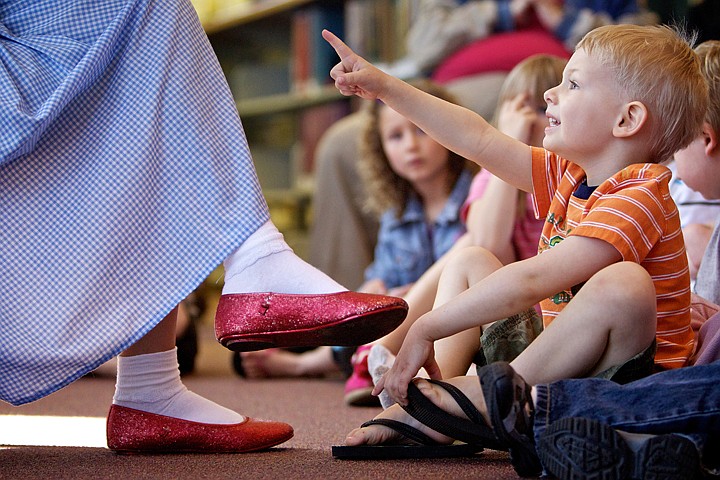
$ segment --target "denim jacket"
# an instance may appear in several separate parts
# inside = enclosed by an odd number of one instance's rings
[[[382,279],[388,289],[414,282],[440,257],[451,248],[455,241],[466,231],[465,226],[460,217],[460,211],[468,193],[472,177],[470,172],[464,171],[458,179],[441,213],[432,226],[426,223],[422,204],[417,196],[413,195],[409,198],[407,207],[401,217],[397,219],[395,209],[385,212],[381,217],[377,243],[373,263],[365,270],[365,280]]]

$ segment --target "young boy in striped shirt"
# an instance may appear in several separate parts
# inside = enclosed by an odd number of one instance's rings
[[[678,214],[668,190],[670,170],[659,164],[690,143],[700,129],[707,105],[707,90],[697,58],[685,38],[669,27],[617,25],[592,30],[579,44],[565,70],[562,83],[545,94],[550,125],[545,132],[544,149],[532,148],[504,135],[469,110],[437,100],[376,69],[329,32],[323,34],[342,60],[330,73],[341,93],[382,101],[405,116],[450,149],[474,161],[514,186],[534,194],[537,213],[546,219],[538,256],[502,267],[490,253],[477,248],[462,250],[444,269],[434,309],[412,324],[393,366],[376,385],[375,394],[385,389],[400,405],[407,405],[407,385],[422,366],[433,379],[442,377],[433,356],[434,341],[453,335],[480,335],[481,328],[542,302],[544,332],[510,364],[531,385],[565,378],[599,376],[625,382],[645,376],[657,370],[682,367],[692,353],[694,337],[690,325],[690,280]]]

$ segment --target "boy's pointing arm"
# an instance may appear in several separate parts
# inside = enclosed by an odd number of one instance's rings
[[[340,61],[330,72],[336,87],[345,96],[355,95],[370,100],[378,99],[414,123],[429,135],[453,151],[479,164],[507,182],[525,191],[531,191],[531,176],[530,147],[501,133],[490,125],[479,115],[465,108],[440,99],[415,88],[399,79],[386,74],[358,55],[336,36],[327,30],[323,30],[322,36],[337,51]]]

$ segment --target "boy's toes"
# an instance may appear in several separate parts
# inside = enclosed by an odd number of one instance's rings
[[[377,445],[391,442],[393,440],[399,435],[391,429],[380,425],[371,425],[364,427],[360,427],[353,430],[346,436],[345,444],[349,446],[364,445]]]

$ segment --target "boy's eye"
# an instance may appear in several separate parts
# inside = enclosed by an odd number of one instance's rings
[[[569,89],[575,89],[579,88],[577,83],[575,81],[571,80],[568,81],[569,85]]]

